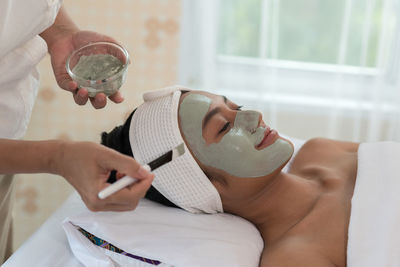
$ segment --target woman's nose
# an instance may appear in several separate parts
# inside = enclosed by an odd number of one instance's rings
[[[262,116],[260,112],[249,110],[245,110],[243,111],[237,111],[236,118],[235,117],[234,127],[238,127],[243,128],[252,133],[258,128],[262,118]]]

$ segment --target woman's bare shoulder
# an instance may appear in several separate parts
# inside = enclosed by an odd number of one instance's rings
[[[315,173],[316,170],[320,170],[323,168],[330,171],[330,172],[339,166],[336,165],[343,159],[350,157],[356,157],[358,149],[359,143],[340,141],[330,139],[322,138],[314,138],[307,141],[301,148],[293,160],[291,167],[291,173]]]
[[[355,142],[343,141],[325,138],[313,138],[306,141],[306,142],[301,149],[325,150],[328,149],[340,150],[348,152],[357,152],[359,145],[359,143]]]

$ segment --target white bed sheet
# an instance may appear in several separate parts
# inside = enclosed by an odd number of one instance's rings
[[[62,222],[66,217],[77,214],[84,211],[85,207],[77,192],[73,192],[70,196],[57,211],[53,213],[39,229],[1,266],[4,267],[39,266],[44,267],[64,266],[73,267],[82,267],[83,265],[76,259],[71,250],[66,236],[62,226]]]

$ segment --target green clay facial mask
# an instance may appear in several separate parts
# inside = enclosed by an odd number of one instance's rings
[[[77,76],[75,79],[78,83],[80,87],[85,87],[88,91],[89,97],[95,97],[97,93],[103,93],[108,96],[117,92],[124,82],[125,78],[124,68],[125,66],[117,57],[106,54],[95,54],[86,56],[82,55],[77,63],[71,71]]]
[[[96,54],[98,55],[81,56],[77,64],[72,71],[82,78],[89,80],[100,80],[108,78],[119,72],[123,67],[123,63],[117,58],[111,55]]]
[[[224,171],[234,176],[241,177],[258,177],[270,174],[285,163],[290,158],[293,153],[293,148],[291,144],[283,139],[279,138],[272,144],[261,150],[254,148],[264,139],[264,133],[266,129],[258,126],[259,118],[259,113],[252,111],[238,111],[233,126],[218,143],[206,144],[202,134],[202,125],[203,119],[208,111],[212,101],[209,97],[199,94],[192,93],[186,96],[182,102],[179,109],[180,125],[184,136],[197,159],[204,164]]]

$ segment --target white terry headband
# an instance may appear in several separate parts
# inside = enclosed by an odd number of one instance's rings
[[[180,90],[191,90],[186,88],[177,86],[173,86],[154,91],[148,92],[143,95],[144,103],[138,107],[132,118],[129,133],[129,138],[133,154],[136,160],[143,164],[148,163],[184,142],[179,129],[178,120],[178,109],[181,92]],[[159,192],[176,205],[192,213],[212,213],[223,212],[222,203],[218,192],[208,178],[201,169],[185,144],[185,153],[181,156],[153,171],[156,176],[152,184]]]

